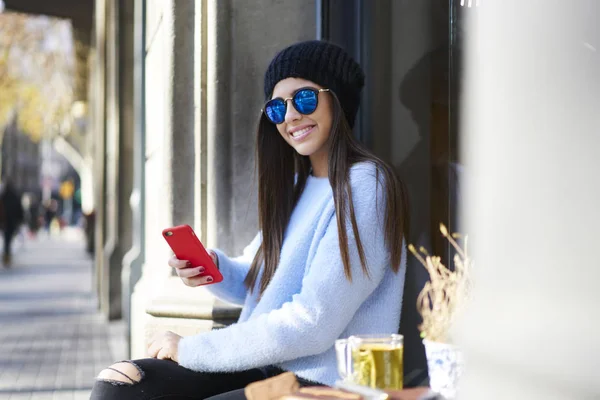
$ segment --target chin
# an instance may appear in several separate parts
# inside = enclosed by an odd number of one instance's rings
[[[298,147],[294,147],[295,151],[299,154],[303,156],[311,156],[315,151],[316,150],[311,147],[299,146]]]

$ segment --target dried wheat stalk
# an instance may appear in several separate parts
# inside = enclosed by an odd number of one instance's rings
[[[424,321],[419,325],[422,337],[432,341],[443,342],[448,342],[450,328],[469,297],[471,284],[470,275],[470,270],[472,263],[467,252],[467,237],[464,238],[464,248],[460,247],[455,239],[461,238],[459,234],[449,234],[447,228],[440,223],[440,232],[450,243],[456,249],[457,253],[454,258],[454,272],[447,268],[441,261],[441,257],[429,255],[425,249],[420,247],[420,254],[413,245],[409,245],[409,249],[428,271],[430,278],[420,293],[417,300],[417,307]]]

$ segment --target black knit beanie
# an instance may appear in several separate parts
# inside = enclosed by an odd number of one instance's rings
[[[349,54],[339,46],[325,41],[314,40],[299,43],[289,46],[278,53],[271,62],[265,74],[264,85],[265,99],[270,99],[275,86],[279,81],[291,77],[309,80],[325,88],[332,90],[337,95],[350,127],[353,127],[360,100],[360,93],[364,83],[364,74],[359,64],[351,58]]]

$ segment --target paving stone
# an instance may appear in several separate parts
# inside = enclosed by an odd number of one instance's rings
[[[0,400],[25,399],[87,399],[95,377],[100,370],[122,356],[111,354],[110,340],[121,342],[124,337],[113,338],[122,331],[115,329],[109,330],[109,325],[96,309],[97,302],[93,290],[93,270],[91,257],[85,252],[85,246],[81,232],[76,230],[68,230],[65,235],[58,237],[41,237],[29,241],[15,250],[13,266],[8,269],[0,267]]]

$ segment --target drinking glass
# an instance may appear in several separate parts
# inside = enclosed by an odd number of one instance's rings
[[[338,370],[341,380],[378,389],[402,389],[403,385],[403,336],[395,333],[390,335],[361,335],[351,336],[347,339],[338,339],[335,344]]]

